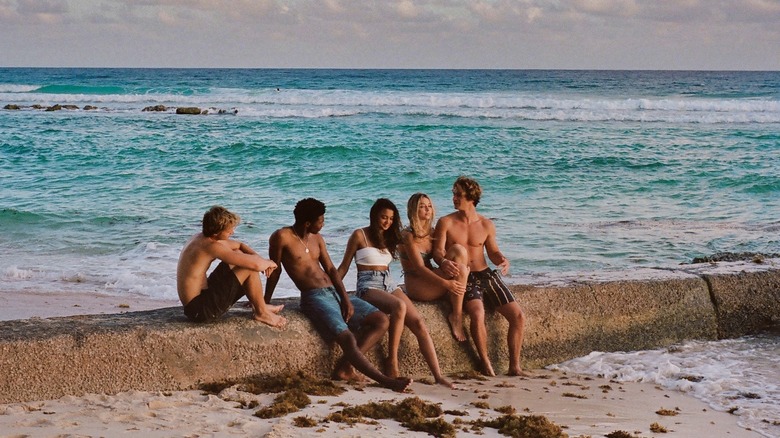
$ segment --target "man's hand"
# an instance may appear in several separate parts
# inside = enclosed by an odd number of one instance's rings
[[[354,313],[354,309],[348,297],[344,297],[346,298],[341,302],[342,317],[344,318],[344,321],[348,323]]]
[[[504,257],[501,263],[497,265],[497,267],[500,271],[502,275],[507,275],[508,271],[509,273],[510,264],[509,260],[505,258]]]

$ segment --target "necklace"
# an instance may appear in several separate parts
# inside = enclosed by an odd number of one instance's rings
[[[307,255],[310,251],[307,244],[308,244],[308,240],[309,236],[307,234],[306,239],[306,244],[298,235],[294,228],[293,230],[292,230],[294,234],[305,248],[305,252]],[[305,230],[304,233],[305,235]]]

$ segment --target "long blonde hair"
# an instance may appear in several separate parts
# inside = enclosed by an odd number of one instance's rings
[[[412,195],[407,202],[407,216],[409,220],[409,229],[416,238],[420,238],[432,234],[433,229],[433,225],[435,221],[435,209],[431,200],[427,194],[418,192]],[[432,210],[432,215],[430,221],[421,221],[418,216],[418,210],[419,204],[422,199],[427,199],[431,202]]]

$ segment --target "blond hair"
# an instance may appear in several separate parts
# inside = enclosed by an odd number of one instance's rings
[[[427,194],[418,192],[412,195],[407,202],[407,216],[409,220],[409,229],[415,237],[424,237],[431,234],[433,228],[433,224],[435,220],[435,209],[431,200]],[[418,213],[419,204],[422,199],[427,199],[431,202],[432,210],[432,215],[430,220],[423,221],[419,218]]]
[[[221,206],[213,206],[203,215],[202,227],[203,235],[207,237],[211,237],[216,235],[230,227],[237,226],[240,222],[240,217],[236,214]]]

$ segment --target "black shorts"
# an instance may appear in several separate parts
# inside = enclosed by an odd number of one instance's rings
[[[228,264],[221,262],[209,276],[207,280],[207,289],[202,290],[200,294],[191,300],[184,308],[184,314],[191,320],[195,322],[207,322],[214,321],[228,311],[232,305],[236,303],[241,297],[245,295],[245,290]]]
[[[514,296],[503,281],[500,275],[496,270],[486,269],[485,270],[476,272],[473,271],[469,273],[464,301],[477,299],[482,300],[494,308],[516,301]]]

